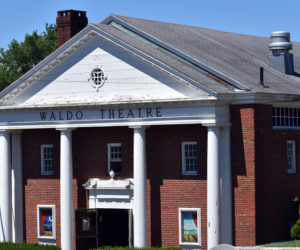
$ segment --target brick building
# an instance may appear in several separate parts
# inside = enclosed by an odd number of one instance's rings
[[[297,217],[297,200],[300,195],[299,155],[300,99],[300,43],[290,43],[289,32],[275,32],[268,38],[236,34],[190,26],[111,15],[98,24],[87,24],[86,12],[68,10],[58,12],[57,23],[59,48],[34,68],[0,93],[0,230],[0,241],[35,242],[61,245],[63,250],[112,245],[151,246],[182,246],[207,249],[221,243],[243,246],[289,239],[289,230]]]

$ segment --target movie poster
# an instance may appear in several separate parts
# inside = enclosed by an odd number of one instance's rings
[[[197,216],[197,212],[183,212],[182,216],[183,222],[183,242],[189,242],[194,243],[198,242],[198,227]]]
[[[41,235],[44,236],[53,236],[53,231],[52,224],[53,226],[52,217],[52,209],[41,209]]]

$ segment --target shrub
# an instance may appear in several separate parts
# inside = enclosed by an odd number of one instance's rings
[[[299,216],[297,221],[296,224],[294,224],[290,231],[291,235],[292,238],[298,240],[300,239],[300,205],[299,203],[299,208],[298,210]]]
[[[106,246],[108,247],[102,247],[95,249],[89,249],[92,250],[180,250],[180,248],[178,247],[160,247],[162,248],[158,247],[144,248],[138,248],[122,247],[118,246],[112,247]]]
[[[8,242],[6,243],[0,243],[0,250],[58,250],[62,249],[57,246],[51,245],[43,245],[28,243],[30,244],[22,243],[16,243]]]

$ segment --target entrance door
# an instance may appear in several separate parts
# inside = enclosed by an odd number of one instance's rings
[[[129,218],[129,210],[125,209],[99,209],[98,212],[98,246],[130,246],[131,244],[130,238],[132,234],[131,232],[132,224]]]
[[[97,248],[103,246],[126,246],[133,247],[133,237],[132,209],[79,209],[75,211],[76,231],[76,250],[87,250],[93,248]]]
[[[97,210],[95,209],[81,209],[75,211],[76,231],[76,249],[79,250],[87,250],[98,247],[97,236],[98,231],[97,220]]]

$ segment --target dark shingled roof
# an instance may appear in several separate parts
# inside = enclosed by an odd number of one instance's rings
[[[238,34],[178,24],[161,22],[129,17],[113,15],[117,18],[164,43],[196,60],[217,71],[249,88],[252,92],[263,93],[300,94],[300,53],[300,42],[293,42],[293,49],[294,59],[295,75],[286,75],[276,70],[269,66],[269,38]],[[232,89],[223,86],[202,72],[167,54],[162,52],[126,33],[112,26],[101,24],[96,24],[99,28],[120,40],[162,62],[209,88],[216,93],[225,93],[232,92]],[[259,83],[259,68],[264,66],[264,79],[265,85],[269,88],[264,88]]]

